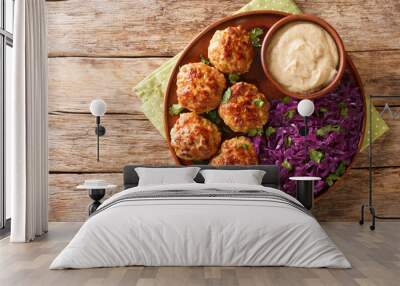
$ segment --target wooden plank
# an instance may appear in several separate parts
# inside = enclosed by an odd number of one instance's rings
[[[50,172],[121,172],[123,167],[130,163],[163,164],[174,164],[166,144],[163,138],[159,135],[157,131],[143,115],[119,114],[109,114],[102,117],[102,124],[106,129],[106,135],[100,139],[100,162],[96,162],[96,149],[95,120],[93,116],[89,114],[79,114],[57,113],[49,115],[49,168]]]
[[[105,198],[107,198],[111,195],[122,190],[122,183],[123,181],[121,173],[111,174],[101,174],[49,174],[49,221],[83,221],[87,219],[88,213],[88,206],[93,201],[89,198],[87,190],[77,190],[76,186],[88,179],[103,179],[110,183],[115,184],[118,186],[115,190],[107,191]]]
[[[85,190],[78,191],[73,189],[86,179],[103,179],[120,186],[115,190],[120,192],[122,181],[122,173],[111,174],[107,173],[105,174],[49,174],[49,217],[50,221],[84,221],[87,217],[87,207],[91,201]],[[359,218],[359,213],[361,204],[366,202],[368,197],[368,171],[364,169],[360,170],[356,170],[352,169],[346,179],[338,182],[338,187],[335,191],[329,192],[321,197],[316,203],[313,213],[319,221],[357,221]],[[400,168],[387,168],[374,170],[374,203],[379,214],[394,215],[399,214],[398,202],[400,201],[400,192],[398,192],[398,183],[400,179]]]
[[[360,214],[360,206],[368,201],[368,170],[364,169],[351,169],[347,177],[343,180],[339,181],[336,190],[325,194],[321,198],[316,204],[313,213],[319,221],[358,221]],[[399,207],[400,195],[398,184],[400,177],[400,168],[384,168],[382,169],[375,169],[373,173],[374,205],[379,214],[392,215],[400,215]]]
[[[206,6],[203,0],[178,1],[172,0],[157,1],[151,4],[147,1],[135,1],[134,6],[130,0],[102,0],[90,1],[68,0],[70,1],[52,2],[47,2],[48,21],[49,56],[53,57],[58,56],[104,56],[121,57],[144,56],[173,56],[184,48],[192,38],[210,24],[237,10],[249,1],[245,0],[209,0]],[[361,51],[389,49],[400,49],[400,28],[400,8],[397,0],[372,0],[336,1],[324,0],[316,1],[296,0],[303,12],[315,14],[325,19],[337,29],[349,51]]]
[[[396,40],[400,35],[400,29],[398,29],[400,22],[400,8],[398,0],[341,0],[337,1],[327,0],[310,1],[306,0],[295,0],[301,10],[307,13],[316,15],[324,19],[336,29],[343,40],[347,50],[352,51],[365,51],[376,50],[399,49],[400,43]]]
[[[49,58],[49,100],[48,104],[49,112],[61,111],[70,112],[89,112],[89,105],[91,101],[96,98],[102,98],[107,104],[107,113],[123,113],[134,114],[140,112],[140,100],[134,95],[132,90],[135,85],[152,71],[162,64],[167,59],[153,58],[146,59],[88,58]]]
[[[398,51],[383,51],[361,52],[351,52],[350,55],[356,66],[364,85],[366,95],[384,95],[382,96],[400,95],[400,50]],[[395,102],[388,100],[378,100],[374,100],[375,105],[382,105],[386,102]],[[397,105],[399,105],[399,101],[397,99]]]
[[[137,1],[133,4],[131,0],[119,0],[117,4],[115,0],[105,0],[87,1],[72,0],[63,2],[47,2],[48,21],[49,55],[54,56],[146,56],[172,56],[178,52],[198,33],[208,25],[225,16],[231,14],[249,1],[245,0],[215,0],[207,1],[207,6],[203,0],[181,1],[168,0],[164,1],[157,1],[151,4],[147,1]]]
[[[121,59],[113,58],[76,58],[49,58],[49,111],[87,112],[91,100],[95,98],[102,98],[107,102],[108,112],[123,113],[135,113],[140,112],[140,102],[132,91],[133,87],[166,60],[158,58],[125,58]],[[366,94],[383,95],[400,95],[400,52],[387,51],[352,52],[351,56],[355,63],[365,86]],[[375,100],[375,104],[382,105],[388,100]]]

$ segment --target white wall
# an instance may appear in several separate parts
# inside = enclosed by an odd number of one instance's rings
[[[13,63],[13,57],[12,50],[13,49],[8,46],[6,46],[6,68],[5,89],[6,87],[5,93],[6,97],[5,104],[5,111],[6,113],[10,111],[10,100],[9,100],[11,93],[12,82],[11,79]],[[5,168],[5,189],[6,205],[5,203],[6,211],[6,219],[10,218],[11,216],[11,196],[9,184],[7,178],[8,177],[9,177],[7,168]],[[7,135],[8,125],[6,120],[5,133],[5,146],[11,146],[7,142]],[[5,159],[7,162],[7,154],[8,154],[7,150],[5,150]],[[6,163],[5,166],[7,166]]]

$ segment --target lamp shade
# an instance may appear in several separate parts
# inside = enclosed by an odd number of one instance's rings
[[[314,104],[311,100],[307,99],[303,99],[298,103],[297,108],[298,113],[302,116],[305,117],[311,116],[314,112],[315,106],[314,108]]]
[[[90,105],[90,109],[91,113],[95,116],[102,116],[105,114],[106,110],[106,104],[103,100],[99,99],[96,99],[92,101]]]

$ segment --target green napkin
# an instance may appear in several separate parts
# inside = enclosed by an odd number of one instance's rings
[[[140,98],[142,103],[141,108],[144,113],[147,117],[158,130],[164,138],[165,136],[163,121],[163,105],[164,93],[172,70],[180,54],[179,54],[162,64],[161,66],[151,73],[134,88],[135,94]],[[235,13],[237,13],[254,10],[275,10],[295,14],[301,13],[300,10],[292,0],[253,0]],[[373,141],[379,137],[389,129],[387,125],[380,116],[374,106],[372,110],[373,136]],[[365,136],[362,147],[362,150],[368,146],[368,136]],[[368,115],[367,113],[367,123],[368,125]],[[366,130],[369,130],[367,124]]]
[[[371,111],[371,115],[372,129],[371,127],[372,135],[372,142],[373,142],[382,135],[389,130],[388,126],[374,106],[372,106]],[[361,152],[367,148],[369,144],[369,106],[370,102],[368,97],[366,100],[366,109],[367,113],[365,134],[361,148]]]
[[[299,14],[302,12],[301,11],[297,6],[293,0],[253,0],[236,12],[237,13],[238,13],[255,10],[273,10],[290,13],[293,14]]]

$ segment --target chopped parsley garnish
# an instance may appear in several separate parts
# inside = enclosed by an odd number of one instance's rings
[[[283,164],[281,164],[283,168],[288,169],[286,170],[291,171],[293,167],[292,166],[288,160],[286,159],[281,163]]]
[[[221,119],[218,114],[217,110],[212,110],[208,112],[206,112],[206,114],[207,118],[214,123],[217,124],[217,125],[221,123]]]
[[[246,150],[250,149],[249,148],[249,145],[247,144],[242,144],[241,147]]]
[[[319,110],[319,112],[324,113],[326,113],[328,110],[324,107],[320,107]]]
[[[328,186],[332,186],[335,181],[338,180],[339,177],[334,173],[329,174],[328,176],[325,180],[325,182],[326,182]]]
[[[239,81],[240,77],[239,74],[234,73],[230,73],[228,76],[229,82],[232,84],[234,84]]]
[[[253,137],[257,135],[257,129],[255,128],[250,129],[248,131],[248,135]]]
[[[295,111],[296,110],[292,109],[290,110],[285,113],[285,117],[288,119],[292,119],[293,118],[295,114]]]
[[[322,137],[332,132],[337,132],[338,134],[341,130],[341,127],[338,125],[327,125],[318,129],[317,128],[316,134],[317,136]]]
[[[314,149],[310,149],[309,151],[309,155],[310,159],[314,161],[319,164],[324,158],[324,153],[320,151]]]
[[[336,174],[339,176],[343,176],[345,172],[345,165],[344,161],[341,161],[336,171]]]
[[[224,93],[222,100],[222,103],[226,103],[228,102],[230,98],[232,93],[231,88],[228,88]]]
[[[284,142],[286,147],[290,147],[292,143],[292,138],[290,136],[286,136],[284,139]]]
[[[328,112],[327,108],[323,107],[321,107],[317,110],[316,109],[316,114],[319,118],[320,117],[325,113]]]
[[[258,135],[262,135],[263,133],[263,129],[261,128],[251,128],[253,129],[249,129],[248,132],[248,136],[254,137],[254,136]]]
[[[340,115],[343,117],[347,117],[348,113],[348,108],[346,104],[347,103],[342,102],[341,101],[338,105],[340,111]]]
[[[291,98],[289,96],[285,96],[282,100],[283,103],[286,104],[290,103],[291,102]]]
[[[276,131],[276,129],[270,126],[267,128],[266,127],[265,134],[267,137],[268,137],[275,133]]]
[[[177,115],[181,113],[184,109],[184,107],[183,107],[179,104],[174,104],[169,107],[169,114],[172,115]]]
[[[344,161],[341,161],[338,166],[335,172],[335,173],[328,174],[330,175],[325,179],[325,181],[328,186],[332,186],[333,185],[335,181],[339,179],[339,177],[343,176],[343,175],[345,171],[345,165]]]
[[[253,28],[249,33],[252,46],[257,48],[261,47],[261,41],[260,37],[264,32],[262,28],[256,27],[258,28]]]
[[[254,104],[259,108],[260,108],[264,105],[264,101],[261,99],[255,99],[251,102]]]
[[[202,55],[200,55],[201,61],[201,63],[208,65],[210,65],[210,63],[209,59],[205,57]]]

